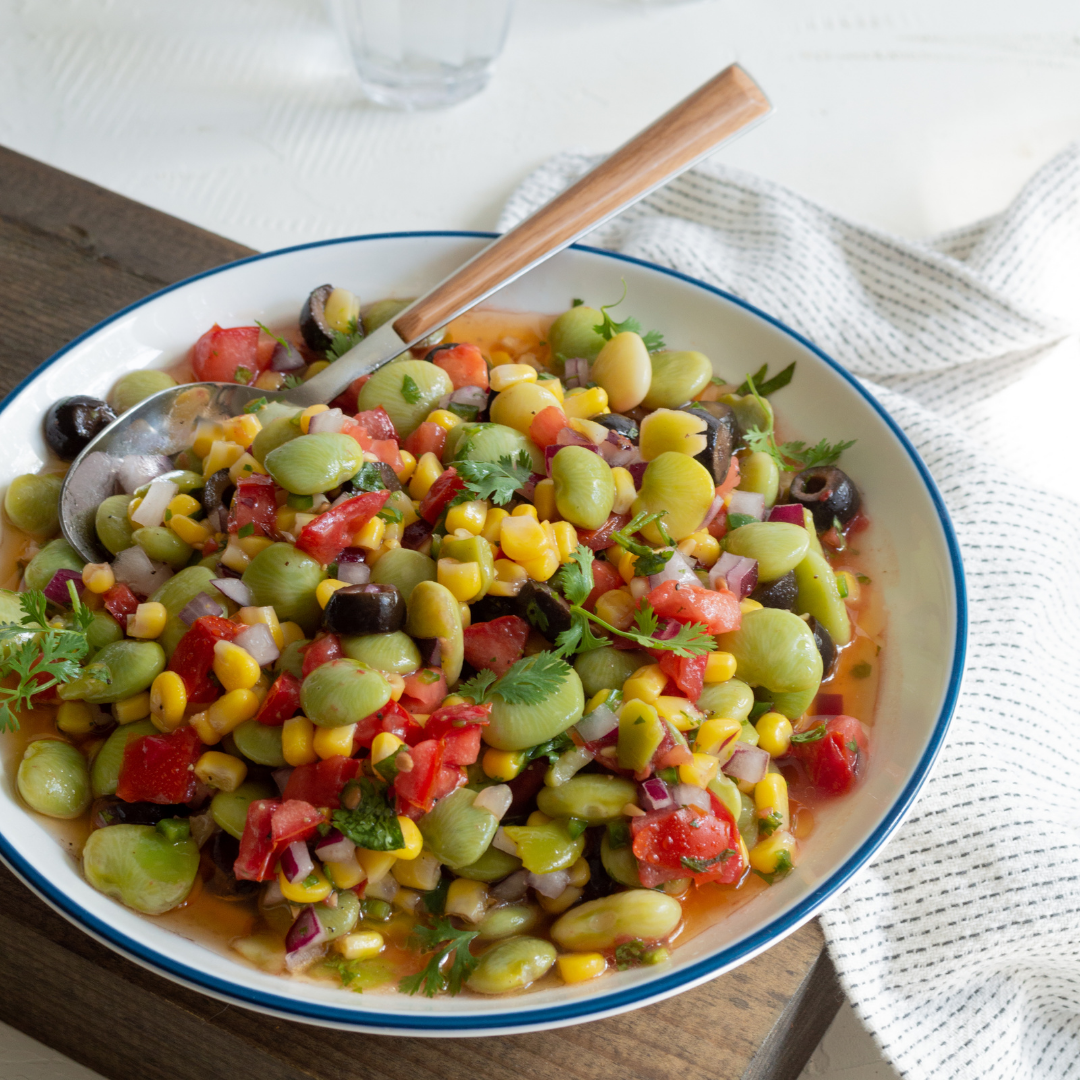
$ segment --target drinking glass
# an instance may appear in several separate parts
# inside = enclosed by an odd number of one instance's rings
[[[513,0],[327,0],[336,28],[351,57],[366,95],[377,103],[407,110],[445,107],[469,98],[484,88],[490,77],[493,61],[502,50],[510,19]]]

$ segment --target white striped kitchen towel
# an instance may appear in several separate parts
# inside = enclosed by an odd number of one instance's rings
[[[940,485],[961,542],[970,595],[970,646],[964,687],[947,745],[911,817],[874,862],[822,916],[831,952],[853,1007],[903,1076],[939,1080],[1028,1080],[1080,1076],[1080,517],[1076,500],[1043,489],[1023,472],[1038,469],[1047,403],[1056,393],[1053,382],[1030,392],[1033,369],[1066,355],[1076,365],[1080,298],[1080,149],[1072,146],[1038,172],[1004,214],[928,242],[912,242],[852,223],[779,186],[718,164],[706,164],[672,183],[590,237],[589,242],[678,269],[744,298],[796,328],[863,380],[910,436]],[[507,229],[594,164],[595,159],[565,154],[543,166],[513,196],[499,225]]]

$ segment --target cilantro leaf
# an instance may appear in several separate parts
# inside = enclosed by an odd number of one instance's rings
[[[794,361],[771,379],[767,379],[768,367],[766,363],[752,377],[753,381],[756,386],[756,393],[762,397],[767,397],[771,394],[788,385],[792,379],[796,365]],[[735,391],[739,395],[745,395],[750,392],[750,375],[746,381]]]
[[[815,742],[825,737],[827,733],[825,723],[820,723],[801,733],[793,734],[790,741],[794,744],[799,744]]]
[[[778,854],[774,871],[767,873],[756,870],[753,871],[770,885],[786,876],[793,868],[793,863],[789,852],[785,850],[781,850]]]
[[[243,410],[245,414],[252,414],[257,412],[268,405],[268,399],[264,396],[247,403]]]
[[[328,360],[332,362],[344,355],[362,341],[365,335],[359,321],[354,319],[349,322],[348,332],[331,331],[331,344],[324,354]]]
[[[545,651],[517,661],[498,681],[494,689],[507,704],[539,704],[562,685],[569,673],[569,665],[554,653]]]
[[[362,795],[360,804],[353,810],[342,809],[333,811],[331,819],[333,825],[360,847],[374,851],[393,851],[404,847],[404,838],[394,810],[388,804],[384,789],[379,788],[371,781],[363,778],[358,781]]]
[[[623,302],[627,293],[627,286],[624,278],[623,283],[624,288],[622,296],[613,303],[601,306],[600,310],[603,322],[593,327],[594,331],[607,341],[612,339],[616,334],[624,332],[632,332],[641,335],[648,351],[653,352],[665,348],[665,343],[662,334],[658,331],[650,331],[643,334],[640,322],[633,317],[629,317],[621,322],[615,322],[608,313],[608,309],[617,306]]]
[[[403,522],[403,513],[392,507],[388,507],[378,513],[376,516],[388,524],[399,524]]]
[[[365,462],[357,474],[349,482],[354,490],[364,492],[373,492],[385,490],[386,486],[379,464],[375,462]]]
[[[432,927],[418,926],[414,935],[421,951],[434,953],[422,972],[401,979],[398,987],[401,992],[413,995],[422,990],[429,997],[434,997],[438,992],[445,990],[452,995],[458,994],[467,979],[471,974],[480,960],[469,952],[469,945],[478,935],[478,931],[457,930],[448,918],[438,918]],[[449,972],[443,969],[444,962],[450,958]]]
[[[287,373],[282,384],[282,389],[293,389],[299,387],[304,381],[302,377],[294,373]]]
[[[477,705],[485,704],[491,697],[492,689],[498,678],[492,670],[482,670],[472,678],[460,684],[456,691],[459,695],[470,698]]]
[[[454,464],[458,474],[466,483],[466,489],[455,496],[452,505],[467,501],[488,499],[500,506],[509,503],[517,489],[523,487],[530,479],[533,471],[529,452],[521,449],[513,459],[510,455],[504,455],[496,462],[459,461]]]
[[[758,824],[760,836],[767,838],[772,835],[782,823],[782,815],[776,810],[771,810],[768,814],[760,818]]]
[[[726,848],[716,856],[708,858],[698,858],[686,856],[682,856],[680,860],[681,865],[695,873],[705,873],[719,863],[723,863],[735,853],[734,849]]]
[[[612,541],[638,557],[634,565],[635,576],[646,577],[661,572],[674,553],[674,550],[656,550],[644,543],[633,539],[633,535],[651,523],[656,522],[658,528],[663,529],[661,519],[666,515],[667,511],[649,513],[642,511],[637,514],[624,528],[612,535]]]
[[[401,390],[401,394],[403,399],[410,404],[417,404],[421,399],[421,392],[416,382],[408,374],[402,377]]]
[[[563,732],[551,739],[526,750],[526,760],[530,762],[542,758],[547,758],[550,763],[554,764],[562,754],[574,747],[573,741],[567,733]]]

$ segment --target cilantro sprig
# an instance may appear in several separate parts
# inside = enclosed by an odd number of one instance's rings
[[[606,341],[611,340],[616,334],[624,332],[632,332],[640,335],[648,351],[653,352],[663,349],[666,345],[662,334],[658,331],[642,332],[642,327],[639,321],[631,316],[620,322],[614,321],[608,313],[608,309],[615,307],[622,303],[627,293],[627,283],[623,279],[623,295],[616,302],[600,307],[602,322],[592,328]]]
[[[827,733],[826,727],[824,723],[820,723],[803,732],[792,735],[791,740],[792,744],[803,744],[817,741],[825,737]]]
[[[20,624],[0,624],[0,678],[15,677],[16,685],[0,687],[0,731],[16,731],[19,727],[18,712],[31,708],[33,696],[61,684],[72,682],[82,674],[81,662],[90,651],[86,635],[94,615],[80,600],[73,582],[68,581],[68,589],[72,604],[74,627],[54,627],[49,624],[47,613],[47,598],[40,590],[30,590],[20,595],[20,605],[23,613]],[[29,630],[34,636],[25,638]]]
[[[326,359],[332,362],[344,355],[362,341],[365,335],[362,328],[357,319],[350,320],[348,331],[344,333],[335,330],[331,330],[331,346],[325,350]]]
[[[366,778],[361,778],[358,782],[361,793],[361,801],[355,809],[341,809],[333,811],[331,817],[332,825],[360,847],[375,851],[392,851],[404,848],[404,838],[395,813],[386,799],[385,790]]]
[[[853,446],[856,440],[842,441],[832,445],[824,438],[815,446],[808,448],[803,441],[776,443],[773,423],[770,419],[767,429],[751,428],[744,435],[745,442],[751,450],[767,453],[782,471],[797,471],[802,469],[835,464],[843,452]],[[747,375],[746,384],[750,392],[763,408],[767,416],[772,415],[764,406],[763,397],[756,387],[754,377]]]
[[[500,506],[510,502],[516,490],[528,482],[533,473],[530,455],[526,450],[521,450],[513,457],[504,454],[496,462],[474,461],[457,461],[454,466],[460,478],[465,481],[466,488],[455,496],[451,505],[474,500],[488,500]]]
[[[752,377],[748,375],[746,381],[735,391],[739,395],[745,395],[751,391],[751,379],[756,389],[756,393],[762,397],[767,397],[790,383],[794,374],[796,363],[794,361],[772,378],[768,379],[768,364],[764,364]]]
[[[480,960],[469,952],[469,945],[479,935],[477,930],[467,931],[457,929],[447,917],[437,918],[431,927],[418,926],[415,932],[416,942],[422,952],[434,952],[424,969],[419,973],[401,978],[398,987],[400,992],[413,995],[421,991],[429,998],[444,990],[453,996],[460,992],[464,983],[472,973]]]
[[[500,679],[490,670],[482,671],[459,687],[457,692],[471,699],[478,705],[487,703],[496,692],[508,704],[539,704],[560,687],[568,675],[569,665],[555,653],[544,651],[517,661]]]
[[[650,513],[642,511],[637,514],[624,528],[612,535],[612,541],[638,557],[634,565],[635,575],[648,576],[661,572],[674,553],[673,542],[661,520],[668,511],[662,511]],[[672,545],[672,550],[655,550],[648,545],[633,539],[633,535],[654,521],[666,543]]]
[[[734,849],[726,848],[717,855],[709,858],[699,858],[687,856],[682,856],[680,860],[682,866],[690,870],[694,873],[704,873],[711,869],[718,864],[722,863],[735,854]]]
[[[408,404],[417,404],[421,399],[421,392],[419,386],[412,377],[408,375],[404,375],[402,379],[401,388],[401,396]]]
[[[609,644],[609,640],[595,635],[590,624],[595,623],[607,631],[632,641],[645,648],[672,651],[676,656],[687,657],[714,651],[718,645],[702,623],[680,624],[677,633],[669,639],[659,640],[653,636],[659,624],[658,616],[650,604],[643,599],[635,615],[636,630],[618,628],[580,606],[595,586],[592,568],[594,554],[587,546],[581,544],[560,571],[558,583],[571,607],[571,626],[556,638],[556,655],[564,656],[597,648]]]

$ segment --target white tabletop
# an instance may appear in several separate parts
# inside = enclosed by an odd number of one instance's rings
[[[761,4],[714,0],[669,4],[611,0],[520,0],[508,45],[483,95],[445,112],[397,114],[364,103],[318,0],[191,0],[169,5],[141,0],[0,0],[0,143],[261,250],[337,235],[416,228],[491,228],[504,199],[528,171],[559,150],[608,151],[729,62],[737,60],[762,84],[778,109],[769,122],[723,152],[724,160],[775,179],[851,217],[909,236],[921,236],[961,225],[1001,209],[1038,165],[1080,134],[1080,6],[1071,0],[773,0]],[[806,1070],[805,1078],[883,1080],[894,1075],[845,1009]],[[9,1030],[0,1030],[0,1078],[91,1075]]]

